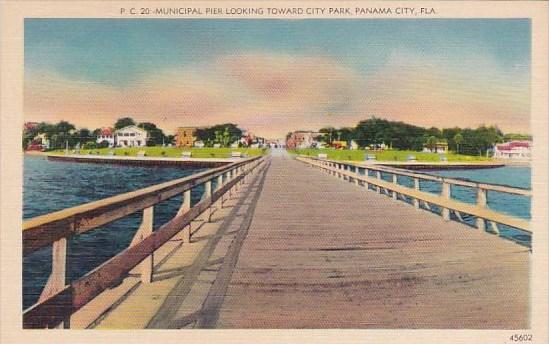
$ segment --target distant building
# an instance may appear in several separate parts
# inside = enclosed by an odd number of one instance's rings
[[[249,146],[253,143],[255,139],[255,135],[252,133],[248,131],[244,131],[241,136],[240,140],[238,141],[244,146]]]
[[[197,128],[195,127],[179,127],[177,130],[175,137],[175,145],[178,147],[193,147],[197,138],[195,137]]]
[[[317,142],[316,139],[322,133],[311,131],[295,131],[289,135],[286,141],[286,147],[289,149],[297,149],[310,148],[315,146]]]
[[[141,147],[146,146],[148,136],[147,131],[138,127],[133,125],[119,129],[114,132],[114,138],[116,146],[121,147]]]
[[[347,147],[347,141],[339,141],[335,140],[337,141],[332,141],[331,146],[336,149],[346,149]]]
[[[532,142],[528,141],[511,141],[501,144],[496,144],[494,148],[494,158],[501,159],[529,160],[531,157]]]
[[[45,150],[50,148],[50,142],[47,138],[45,133],[41,133],[41,134],[36,135],[31,142],[27,145],[26,150],[41,151]]]
[[[430,148],[431,147],[424,147],[423,151],[425,152],[440,153],[444,154],[448,153],[448,144],[446,140],[440,140],[435,143],[434,147]]]
[[[109,128],[101,128],[99,133],[98,134],[96,139],[96,143],[100,144],[101,142],[106,141],[109,143],[109,147],[111,147],[115,146],[115,140],[114,136],[113,129]]]

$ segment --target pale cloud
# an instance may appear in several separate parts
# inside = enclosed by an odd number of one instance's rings
[[[405,53],[395,53],[382,68],[373,73],[362,73],[329,57],[255,53],[231,55],[185,68],[159,71],[129,87],[117,87],[68,79],[60,75],[29,72],[25,81],[25,119],[53,121],[65,119],[78,125],[94,128],[113,124],[117,117],[129,115],[140,121],[153,121],[169,133],[181,125],[208,125],[224,122],[234,122],[261,135],[269,137],[281,137],[288,131],[298,129],[317,129],[325,125],[348,126],[373,114],[393,120],[400,120],[420,125],[444,127],[455,126],[475,126],[482,123],[495,124],[508,131],[529,131],[529,91],[527,81],[497,68],[489,59],[480,56],[477,60],[478,73],[472,70],[468,73],[447,67],[442,58],[432,59]]]

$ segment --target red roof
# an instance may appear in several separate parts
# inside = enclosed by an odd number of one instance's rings
[[[531,146],[531,142],[529,141],[512,141],[502,144],[498,144],[497,147],[498,150],[511,150],[519,148],[530,148]]]
[[[112,130],[111,128],[101,128],[100,135],[103,136],[111,136],[113,135]]]

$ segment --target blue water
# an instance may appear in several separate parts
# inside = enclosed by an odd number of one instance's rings
[[[49,161],[41,157],[25,156],[24,161],[23,215],[25,219],[142,188],[163,182],[183,177],[202,171],[198,169],[185,169],[177,167],[149,167],[93,164]],[[96,230],[69,239],[67,254],[67,282],[77,279],[117,254],[128,246],[141,221],[142,211],[106,225]],[[51,272],[51,247],[46,247],[23,258],[23,308],[27,308],[36,302]],[[154,206],[154,225],[156,229],[175,215],[182,201],[182,196],[178,196]],[[202,196],[203,188],[197,186],[191,193],[192,204],[198,202]]]

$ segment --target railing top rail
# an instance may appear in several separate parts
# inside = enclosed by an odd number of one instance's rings
[[[405,176],[438,182],[442,182],[460,186],[475,188],[506,193],[531,197],[532,195],[532,190],[524,188],[510,186],[492,183],[481,183],[464,178],[450,178],[432,175],[425,173],[414,172],[386,166],[382,166],[362,165],[357,163],[337,161],[326,159],[320,159],[313,157],[303,157],[319,161],[326,161],[341,164],[377,171],[390,173]]]
[[[193,187],[213,179],[220,175],[240,166],[261,158],[261,156],[256,156],[196,174],[125,193],[39,216],[23,221],[23,250],[26,254],[52,243],[61,238],[85,232],[96,228],[102,225],[144,209],[174,196]]]
[[[354,172],[338,170],[327,166],[323,166],[318,162],[313,161],[308,163],[331,170],[351,178],[392,191],[439,206],[477,216],[492,221],[510,226],[531,233],[529,226],[529,221],[523,219],[508,215],[486,208],[473,204],[469,204],[423,191],[390,182],[366,175],[358,175]]]

